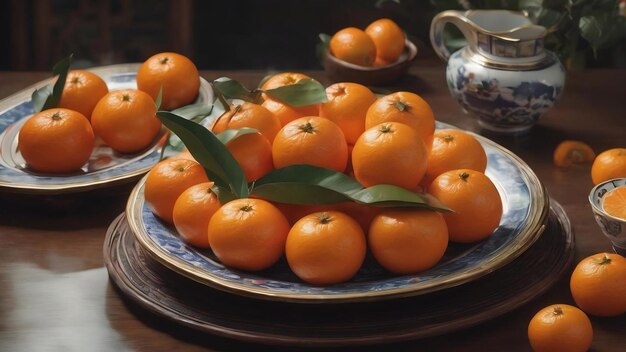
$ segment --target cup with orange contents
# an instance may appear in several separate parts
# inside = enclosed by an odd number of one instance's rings
[[[626,178],[616,178],[599,183],[590,191],[589,200],[595,218],[603,233],[611,242],[616,253],[622,255],[626,255]]]

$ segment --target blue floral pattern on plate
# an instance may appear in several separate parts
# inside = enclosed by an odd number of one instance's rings
[[[17,138],[20,128],[33,113],[33,108],[30,95],[34,89],[52,83],[54,79],[48,79],[0,101],[0,188],[12,191],[36,193],[51,193],[72,192],[94,188],[137,177],[146,172],[160,159],[161,148],[166,132],[164,128],[151,145],[142,152],[131,154],[119,154],[98,140],[89,160],[80,171],[70,175],[51,175],[32,172],[27,167],[17,147]],[[139,64],[125,64],[94,68],[92,71],[104,79],[110,90],[125,89],[136,89],[136,74]],[[197,101],[211,103],[213,98],[212,90],[206,81],[203,80]]]
[[[251,273],[230,269],[220,263],[210,250],[200,250],[183,242],[173,227],[165,224],[152,214],[144,202],[143,193],[144,180],[140,181],[130,197],[126,213],[130,226],[140,242],[156,259],[177,272],[214,287],[260,298],[302,302],[331,302],[379,299],[404,295],[416,295],[457,285],[488,273],[511,261],[532,244],[540,235],[547,216],[549,204],[544,191],[533,172],[518,158],[498,145],[477,135],[488,155],[488,167],[486,173],[495,183],[503,202],[503,215],[500,225],[488,239],[472,245],[451,244],[441,262],[432,268],[415,275],[394,276],[385,271],[369,256],[356,276],[348,282],[329,286],[315,286],[304,283],[291,273],[284,259],[268,270],[258,273]],[[438,123],[436,128],[453,128],[447,124]]]

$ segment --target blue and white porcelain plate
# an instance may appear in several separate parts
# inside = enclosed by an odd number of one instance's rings
[[[140,244],[156,259],[169,268],[196,281],[223,290],[256,298],[304,303],[331,303],[375,300],[422,294],[456,286],[487,274],[510,262],[526,250],[542,233],[549,211],[549,202],[546,192],[532,170],[514,154],[486,138],[476,135],[488,155],[487,174],[495,184],[503,200],[503,215],[499,226],[488,239],[471,245],[450,244],[443,259],[434,267],[418,274],[399,276],[388,273],[371,258],[367,258],[362,268],[353,279],[345,283],[328,286],[312,286],[298,279],[289,269],[284,259],[268,270],[258,273],[243,272],[225,267],[216,258],[210,250],[201,250],[187,244],[181,240],[174,227],[165,224],[152,214],[145,204],[144,193],[145,178],[138,183],[130,196],[126,211],[127,221]],[[437,128],[455,128],[449,125],[438,123]]]
[[[135,179],[145,173],[160,160],[161,148],[165,140],[166,130],[162,130],[149,147],[139,153],[129,154],[117,153],[98,139],[89,160],[79,172],[67,175],[53,175],[34,172],[29,169],[19,151],[17,143],[20,128],[33,113],[31,94],[35,89],[54,83],[55,79],[51,78],[38,83],[0,101],[0,190],[23,193],[53,194],[78,192],[111,185]],[[136,73],[140,64],[122,64],[89,69],[101,77],[107,83],[109,90],[128,89],[136,89]],[[211,103],[213,99],[212,89],[206,80],[201,79],[201,85],[196,103],[204,102]]]

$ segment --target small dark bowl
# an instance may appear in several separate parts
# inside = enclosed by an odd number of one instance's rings
[[[383,66],[361,66],[346,62],[335,57],[327,49],[324,59],[324,66],[329,79],[335,82],[354,82],[371,86],[382,85],[393,82],[397,80],[406,73],[417,54],[417,48],[408,38],[405,42],[405,49],[396,62]]]

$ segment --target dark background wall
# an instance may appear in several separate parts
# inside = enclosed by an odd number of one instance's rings
[[[316,0],[0,0],[0,30],[5,34],[0,41],[0,70],[49,70],[55,62],[71,53],[75,55],[74,68],[128,62],[141,62],[153,54],[164,51],[176,51],[188,56],[202,69],[226,69],[299,70],[320,68],[315,49],[320,32],[331,34],[347,26],[365,27],[374,20],[384,17],[392,18],[407,32],[418,46],[418,63],[441,64],[433,55],[428,38],[429,25],[434,14],[444,9],[470,5],[474,8],[515,7],[523,2],[516,0]],[[573,67],[626,67],[626,34],[621,41],[608,48],[594,52],[582,44],[584,61]],[[590,3],[595,0],[582,0]]]

